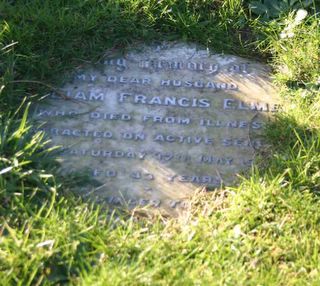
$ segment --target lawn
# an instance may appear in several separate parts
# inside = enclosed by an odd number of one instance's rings
[[[320,56],[319,52],[320,36],[320,5],[319,1],[183,0],[24,0],[8,1],[0,0],[0,229],[0,285],[256,285],[320,285]],[[258,60],[271,65],[273,80],[287,104],[264,132],[273,148],[258,160],[248,176],[240,179],[240,184],[232,188],[197,194],[192,200],[192,210],[182,217],[171,218],[139,212],[120,211],[112,212],[73,196],[70,190],[81,183],[81,177],[67,177],[59,174],[59,164],[55,159],[55,152],[42,132],[33,132],[34,123],[28,116],[31,107],[53,88],[60,86],[68,72],[88,62],[97,62],[107,49],[126,51],[132,45],[164,40],[196,43],[219,53],[232,54]]]

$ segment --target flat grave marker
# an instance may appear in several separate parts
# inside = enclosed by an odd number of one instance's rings
[[[62,87],[59,93],[54,92],[43,102],[36,107],[34,117],[45,124],[41,128],[51,137],[53,144],[62,146],[61,160],[64,172],[82,172],[97,182],[92,185],[81,186],[76,191],[83,196],[88,196],[115,205],[125,204],[130,207],[147,205],[171,212],[184,207],[186,199],[202,186],[214,188],[235,184],[238,174],[250,168],[254,159],[256,149],[263,148],[265,141],[258,136],[270,116],[279,109],[279,99],[269,77],[269,68],[265,65],[236,56],[212,54],[207,50],[190,45],[165,43],[133,50],[122,56],[111,55],[99,64],[76,71],[71,80]]]

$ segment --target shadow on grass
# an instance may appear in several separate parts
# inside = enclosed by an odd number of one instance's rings
[[[318,195],[320,194],[320,137],[319,130],[315,128],[313,129],[308,125],[301,125],[293,115],[282,113],[276,115],[275,120],[269,123],[266,128],[264,137],[268,140],[271,145],[271,149],[269,151],[261,153],[261,163],[266,173],[273,176],[284,173],[287,182],[291,184],[293,189],[298,191],[309,190]]]

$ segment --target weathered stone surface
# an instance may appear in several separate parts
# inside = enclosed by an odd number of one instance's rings
[[[65,172],[76,170],[81,171],[97,181],[99,185],[79,186],[78,194],[92,196],[115,205],[126,202],[131,206],[148,204],[168,210],[184,206],[181,202],[201,186],[217,187],[234,184],[238,173],[250,167],[255,154],[255,149],[265,145],[262,139],[251,135],[261,131],[268,117],[279,108],[279,103],[274,89],[271,85],[267,66],[236,56],[210,54],[209,51],[182,44],[164,44],[160,46],[144,47],[135,50],[123,56],[111,56],[98,65],[76,71],[71,82],[62,87],[61,94],[54,93],[42,104],[35,109],[35,118],[46,123],[43,128],[50,136],[54,144],[62,145],[64,150],[61,156]]]

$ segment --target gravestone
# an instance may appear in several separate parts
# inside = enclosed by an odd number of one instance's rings
[[[96,183],[80,186],[75,190],[79,195],[94,198],[112,205],[124,205],[131,207],[147,205],[170,212],[184,207],[186,199],[201,187],[218,188],[235,184],[238,174],[250,168],[255,157],[256,149],[263,148],[265,142],[259,136],[267,120],[279,107],[279,102],[275,91],[270,82],[268,66],[236,56],[212,54],[207,50],[190,45],[164,43],[166,44],[137,48],[124,55],[109,54],[101,63],[77,70],[69,81],[57,92],[53,92],[35,110],[35,118],[45,124],[41,127],[51,138],[53,144],[62,146],[61,157],[63,172],[82,172]]]

